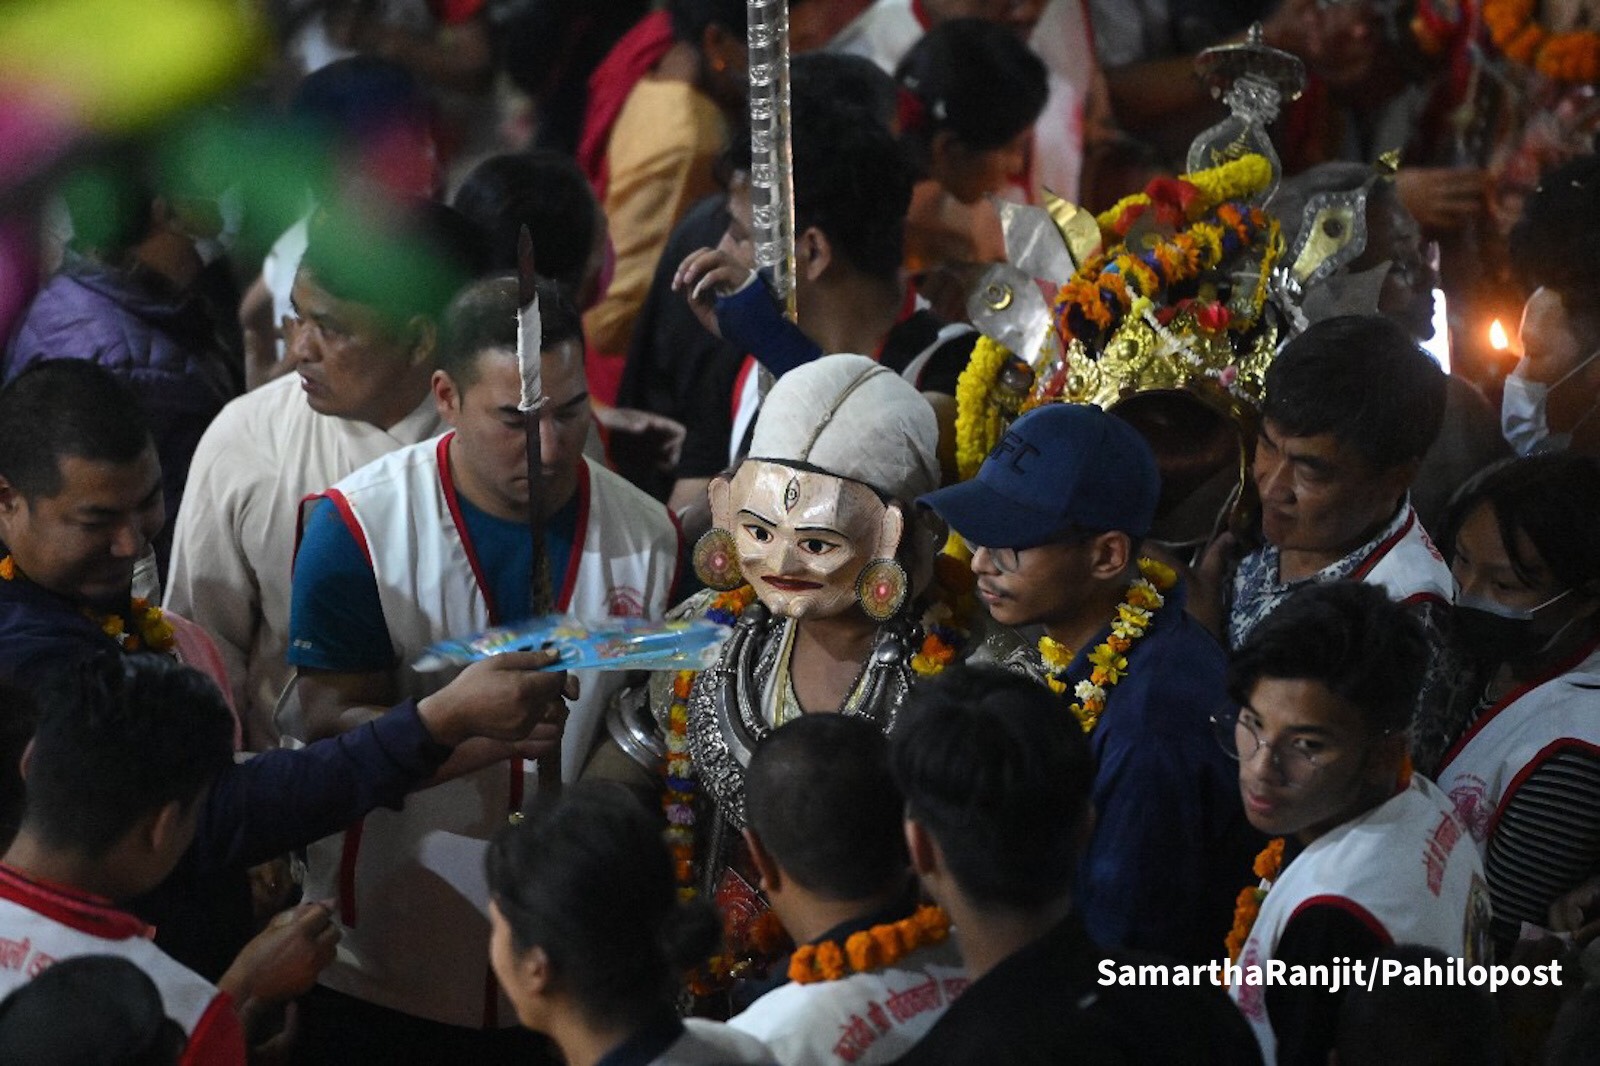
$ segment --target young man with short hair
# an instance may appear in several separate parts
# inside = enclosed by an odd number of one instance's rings
[[[728,1023],[762,1039],[784,1066],[891,1063],[921,1038],[968,983],[942,913],[919,909],[915,880],[909,869],[902,828],[903,800],[890,772],[887,737],[867,719],[844,715],[804,715],[768,735],[755,749],[745,778],[746,840],[768,902],[799,947],[789,961],[773,969],[781,982]],[[842,972],[831,977],[818,971],[817,956],[836,951],[847,964]],[[882,945],[887,938],[905,953],[886,958]],[[904,929],[914,929],[918,942],[908,948],[900,938]]]
[[[440,318],[455,292],[478,272],[487,255],[482,234],[461,215],[438,203],[416,202],[409,215],[370,226],[357,224],[353,217],[320,212],[309,223],[308,242],[290,297],[298,319],[287,335],[288,356],[297,370],[242,396],[225,407],[200,440],[189,473],[188,501],[177,516],[165,604],[197,622],[215,637],[225,660],[250,750],[266,750],[279,739],[271,715],[293,672],[287,662],[290,582],[300,501],[390,451],[435,436],[440,427],[429,389]]]
[[[1252,469],[1261,504],[1261,535],[1265,543],[1240,559],[1227,587],[1226,613],[1218,631],[1235,648],[1294,591],[1309,583],[1351,579],[1382,586],[1392,598],[1428,615],[1443,610],[1455,596],[1450,570],[1424,530],[1408,500],[1408,490],[1441,425],[1445,401],[1445,376],[1398,324],[1378,316],[1341,316],[1317,322],[1286,345],[1267,371],[1260,433]],[[1207,554],[1208,574],[1220,574],[1231,538]]]
[[[9,552],[0,562],[0,683],[31,690],[46,674],[92,654],[151,649],[196,666],[192,647],[210,647],[203,634],[188,644],[189,622],[131,599],[134,564],[161,525],[160,466],[133,392],[108,372],[84,361],[66,360],[40,363],[0,390],[0,537]],[[129,906],[156,927],[161,948],[210,979],[220,978],[255,928],[246,869],[307,845],[381,805],[398,806],[469,736],[525,737],[559,709],[564,676],[534,672],[553,660],[541,652],[475,665],[445,689],[419,701],[406,701],[359,729],[300,750],[274,749],[216,774],[200,812],[195,844],[171,877]],[[213,679],[221,689],[228,681],[219,664],[211,663]]]
[[[1242,946],[1229,990],[1254,1029],[1269,1063],[1325,1063],[1335,1038],[1341,996],[1326,987],[1266,987],[1248,978],[1249,970],[1278,960],[1291,966],[1370,960],[1389,944],[1412,943],[1486,963],[1489,901],[1478,853],[1453,813],[1449,799],[1429,781],[1408,771],[1406,734],[1428,651],[1421,624],[1377,587],[1351,581],[1313,584],[1290,597],[1235,654],[1230,670],[1230,691],[1240,709],[1218,719],[1219,741],[1239,762],[1239,788],[1247,816],[1259,831],[1282,840],[1282,870],[1274,875]]]
[[[858,101],[833,98],[824,90],[845,82],[838,71],[816,62],[796,82],[794,142],[797,321],[790,324],[754,270],[748,185],[736,186],[729,194],[730,228],[718,248],[697,250],[684,260],[674,281],[707,327],[748,353],[733,387],[729,462],[743,456],[762,399],[761,370],[776,376],[826,354],[863,353],[897,372],[922,390],[950,397],[971,353],[972,328],[939,320],[902,278],[906,215],[913,183],[911,171],[888,129]]]
[[[1148,1064],[1259,1063],[1247,1026],[1216,988],[1200,986],[1124,987],[1104,981],[1108,968],[1134,960],[1106,951],[1085,932],[1073,894],[1080,847],[1092,821],[1090,790],[1094,772],[1081,729],[1042,686],[1004,670],[956,666],[913,693],[891,741],[893,774],[905,796],[905,834],[913,868],[951,922],[972,983],[900,1062],[913,1066],[991,1062],[1027,1066],[1073,1062],[1134,1062]]]
[[[296,714],[279,716],[282,729],[304,741],[333,736],[398,698],[424,696],[441,682],[412,665],[428,645],[530,618],[535,506],[550,578],[551,610],[581,617],[660,617],[670,602],[679,563],[679,533],[667,508],[581,453],[590,420],[581,320],[564,295],[549,282],[539,282],[544,406],[538,412],[542,470],[529,472],[517,353],[518,281],[508,277],[480,281],[465,288],[449,308],[432,393],[441,417],[454,431],[385,456],[340,481],[310,508],[294,571],[289,660],[296,668]],[[306,1039],[331,1059],[354,1061],[403,1053],[437,1059],[483,1055],[483,1061],[515,1061],[525,1040],[488,975],[488,919],[464,894],[450,889],[466,856],[478,852],[536,785],[525,763],[559,745],[563,776],[575,780],[598,735],[607,698],[623,681],[618,672],[585,672],[562,738],[531,745],[487,742],[460,750],[440,774],[442,783],[398,812],[380,812],[344,834],[316,843],[308,854],[308,886],[313,895],[337,897],[348,946],[306,1008]]]
[[[181,1027],[188,1040],[181,1063],[244,1063],[244,1034],[231,997],[157,948],[146,923],[119,905],[161,884],[188,849],[195,834],[198,812],[212,780],[231,764],[233,721],[217,690],[196,673],[157,655],[120,656],[108,651],[37,691],[40,713],[36,734],[24,758],[27,800],[22,826],[0,861],[0,935],[7,949],[0,970],[0,997],[11,992],[58,961],[83,955],[110,955],[130,960],[155,982],[163,1012]],[[331,958],[336,932],[324,920],[318,936],[327,936],[326,955]]]
[[[1043,626],[1038,655],[1024,651],[1018,664],[1063,695],[1087,733],[1097,764],[1092,795],[1097,819],[1084,852],[1076,899],[1091,938],[1108,947],[1156,950],[1198,963],[1215,959],[1240,881],[1259,842],[1246,824],[1236,796],[1234,769],[1216,749],[1207,719],[1225,702],[1225,654],[1184,609],[1184,588],[1166,568],[1139,557],[1140,544],[1153,519],[1160,489],[1155,460],[1147,444],[1128,423],[1095,407],[1049,403],[1019,418],[972,479],[921,498],[972,546],[978,597],[1002,626]]]

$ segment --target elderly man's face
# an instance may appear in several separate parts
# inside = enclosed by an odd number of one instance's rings
[[[1265,419],[1257,444],[1253,472],[1261,501],[1263,537],[1282,551],[1342,555],[1360,546],[1373,530],[1391,518],[1409,479],[1403,468],[1374,472],[1349,442],[1341,441],[1330,433],[1299,437],[1287,435],[1273,420]]]
[[[318,413],[365,422],[387,429],[414,409],[423,396],[415,392],[411,373],[418,336],[407,330],[395,330],[370,306],[337,298],[319,285],[313,273],[303,267],[296,275],[290,298],[297,317],[286,336],[289,355],[295,362],[307,403]]]

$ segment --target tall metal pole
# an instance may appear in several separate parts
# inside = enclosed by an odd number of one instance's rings
[[[769,269],[777,293],[791,322],[796,319],[794,203],[791,139],[791,106],[789,60],[788,0],[748,0],[749,99],[752,158],[750,181],[753,226],[757,266]]]

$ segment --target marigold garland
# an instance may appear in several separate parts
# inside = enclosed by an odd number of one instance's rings
[[[98,624],[103,632],[125,652],[147,650],[164,653],[172,651],[176,645],[175,631],[162,610],[141,597],[130,600],[130,614],[134,631],[129,631],[124,616],[116,613],[101,614],[85,608],[83,613]],[[13,581],[17,571],[13,556],[7,555],[0,562],[0,580]]]
[[[926,945],[940,943],[948,937],[950,920],[942,909],[933,905],[923,905],[910,917],[894,922],[881,924],[852,934],[842,947],[834,941],[803,945],[793,953],[788,971],[789,980],[799,984],[838,980],[852,973],[865,972],[893,965],[907,955]]]
[[[698,895],[695,866],[697,781],[690,752],[687,702],[698,672],[683,669],[674,675],[667,721],[662,805],[668,825],[666,832],[679,898],[687,902]],[[912,668],[921,676],[935,676],[953,661],[969,635],[965,624],[974,603],[972,576],[960,556],[936,556],[934,596],[923,620],[925,635],[919,651],[912,658]],[[725,986],[739,960],[720,953],[689,975],[689,990],[697,996],[709,994]],[[748,585],[714,596],[704,617],[731,627],[757,597],[753,587]],[[786,934],[770,910],[758,918],[750,930],[750,945],[761,955],[773,955]]]
[[[694,896],[694,802],[697,786],[689,753],[687,699],[693,684],[695,671],[681,670],[673,678],[673,700],[669,708],[666,737],[665,790],[663,796],[663,807],[668,823],[666,837],[672,857],[679,896],[686,900]]]
[[[1074,690],[1076,701],[1069,706],[1085,734],[1093,730],[1105,708],[1109,692],[1126,674],[1128,667],[1127,654],[1148,629],[1156,613],[1165,603],[1164,594],[1176,584],[1177,576],[1171,568],[1150,558],[1140,558],[1138,562],[1141,577],[1131,583],[1112,623],[1112,633],[1087,656],[1092,668],[1089,678],[1078,683]],[[1075,659],[1074,650],[1046,635],[1039,639],[1038,650],[1047,672],[1046,684],[1056,694],[1065,694],[1067,686],[1061,676]]]
[[[970,637],[969,621],[976,607],[975,580],[970,568],[970,556],[959,537],[952,535],[934,561],[934,580],[931,601],[922,619],[924,638],[917,652],[912,656],[911,665],[914,672],[921,677],[935,677],[953,662]]]
[[[1267,248],[1262,270],[1269,272],[1276,258],[1278,223],[1262,210],[1246,203],[1231,201],[1218,205],[1210,218],[1196,222],[1166,238],[1147,240],[1141,249],[1118,244],[1091,257],[1056,294],[1055,313],[1064,333],[1095,346],[1102,334],[1113,331],[1143,299],[1163,303],[1168,289],[1197,278],[1236,252],[1260,244]],[[1258,283],[1254,297],[1255,313],[1230,316],[1225,328],[1241,333],[1254,326],[1266,288]]]
[[[1551,33],[1535,18],[1538,0],[1486,0],[1482,8],[1482,18],[1492,41],[1507,58],[1520,65],[1532,68],[1554,81],[1572,84],[1588,84],[1600,80],[1600,32],[1590,29],[1577,29],[1560,33]]]
[[[672,858],[680,899],[689,900],[696,895],[694,868],[695,834],[695,800],[698,789],[689,748],[687,703],[697,671],[680,669],[674,676],[672,687],[673,699],[668,711],[664,773],[663,809],[668,823],[666,837]],[[706,612],[706,618],[730,627],[756,597],[753,587],[746,585],[715,596]]]
[[[990,399],[990,393],[997,381],[1000,370],[1013,355],[1002,345],[987,336],[981,336],[958,380],[956,391],[957,413],[955,427],[956,459],[959,478],[964,481],[975,476],[984,459],[1000,438],[1003,428],[1001,412]]]
[[[1271,182],[1272,166],[1264,156],[1252,153],[1227,163],[1173,179],[1158,179],[1143,191],[1125,197],[1096,218],[1102,232],[1124,237],[1135,220],[1158,198],[1182,204],[1188,221],[1193,221],[1223,201],[1246,199],[1265,189]],[[1184,186],[1193,194],[1186,196]]]
[[[1232,927],[1225,942],[1230,962],[1236,963],[1259,915],[1260,908],[1270,889],[1282,870],[1285,844],[1284,838],[1273,838],[1257,856],[1253,864],[1253,871],[1259,879],[1259,884],[1243,888],[1237,898]]]

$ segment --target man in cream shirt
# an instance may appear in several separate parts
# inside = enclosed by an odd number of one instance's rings
[[[480,235],[464,218],[438,203],[417,203],[407,215],[380,230],[325,213],[312,219],[306,252],[291,292],[296,319],[286,343],[297,370],[230,403],[207,430],[194,455],[188,492],[178,515],[165,605],[207,628],[225,659],[249,749],[262,750],[278,741],[271,717],[277,698],[294,673],[287,661],[291,569],[301,500],[395,449],[436,436],[441,426],[429,390],[440,315],[458,288],[479,270],[485,258]]]

